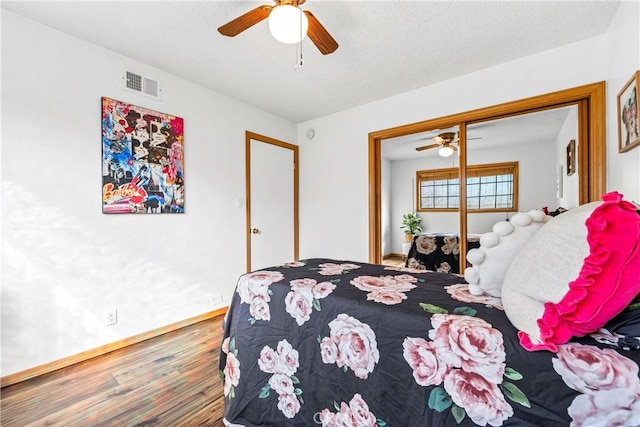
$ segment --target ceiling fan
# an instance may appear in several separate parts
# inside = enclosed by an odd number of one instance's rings
[[[458,151],[458,147],[454,143],[458,141],[456,132],[445,132],[431,138],[436,143],[424,146],[418,147],[417,146],[416,151],[421,151],[433,148],[439,148],[438,152],[440,156],[444,157],[448,157],[456,151]],[[466,138],[469,140],[482,139],[480,136],[475,138]]]
[[[262,5],[217,28],[219,32],[226,36],[233,37],[269,17],[269,24],[272,35],[278,40],[287,43],[298,43],[306,34],[323,55],[331,54],[338,48],[338,44],[325,28],[309,10],[302,11],[299,6],[307,0],[274,0],[276,6]]]

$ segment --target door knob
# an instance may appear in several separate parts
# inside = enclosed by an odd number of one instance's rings
[[[252,234],[259,234],[260,232],[260,230],[256,228],[252,228],[251,231]]]

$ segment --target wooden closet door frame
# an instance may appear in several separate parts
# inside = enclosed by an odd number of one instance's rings
[[[369,262],[378,264],[382,262],[381,245],[381,140],[418,133],[440,128],[448,128],[458,125],[460,130],[460,177],[461,181],[460,222],[460,236],[467,235],[466,212],[466,193],[464,186],[466,182],[466,125],[565,106],[574,105],[578,106],[578,140],[579,200],[580,204],[599,200],[606,190],[606,86],[604,81],[586,85],[496,105],[369,133]],[[467,239],[460,239],[460,255],[461,273],[466,265]]]

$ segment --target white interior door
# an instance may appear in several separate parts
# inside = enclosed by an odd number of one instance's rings
[[[248,270],[254,270],[279,265],[297,258],[297,146],[248,133],[247,140],[247,150],[249,162],[249,182],[247,198],[248,223],[249,227],[248,248]]]

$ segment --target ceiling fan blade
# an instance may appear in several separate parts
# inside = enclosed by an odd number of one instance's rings
[[[234,37],[252,26],[260,22],[268,17],[273,7],[268,5],[261,5],[254,9],[225,24],[218,28],[218,31],[225,36]]]
[[[311,12],[305,10],[304,13],[308,19],[308,28],[307,35],[323,55],[326,55],[334,52],[338,48],[338,44],[325,28]]]
[[[484,138],[482,137],[474,137],[470,138],[466,138],[466,141],[479,140]],[[455,140],[451,141],[451,143],[459,144],[460,141],[457,137]]]
[[[421,151],[429,149],[434,148],[441,146],[441,144],[432,144],[430,145],[418,147],[417,146],[416,151]]]

